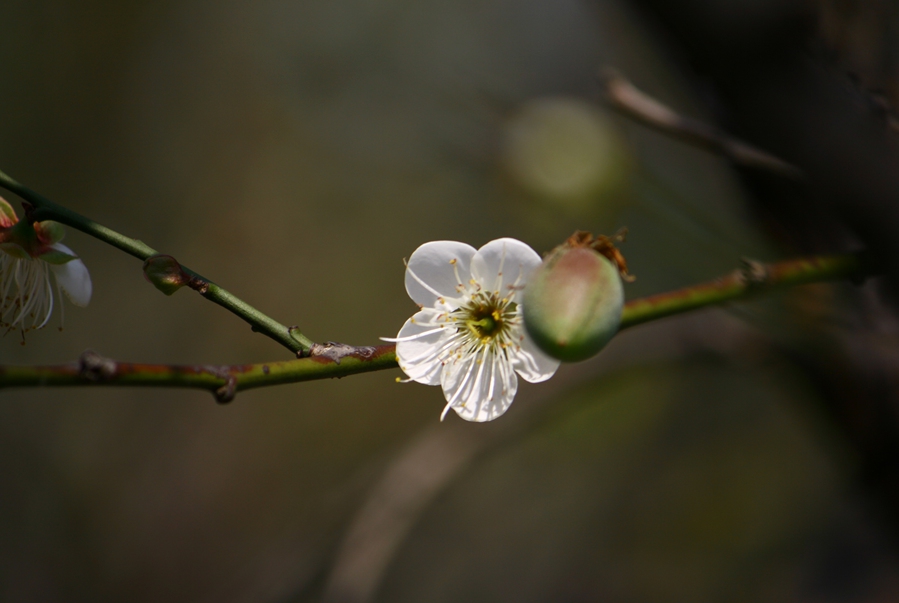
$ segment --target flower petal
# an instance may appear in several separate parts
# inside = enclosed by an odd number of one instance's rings
[[[511,404],[517,391],[517,378],[508,360],[503,355],[498,355],[486,348],[479,348],[478,351],[464,356],[452,364],[448,364],[445,368],[441,382],[447,402],[459,416],[468,421],[481,422],[490,421],[505,413]]]
[[[429,385],[439,385],[443,365],[441,359],[449,353],[439,353],[452,339],[453,329],[437,330],[441,313],[432,309],[423,309],[407,320],[397,335],[396,353],[399,366],[413,381]]]
[[[481,283],[485,289],[496,292],[506,298],[513,299],[523,286],[529,276],[541,263],[541,258],[531,247],[520,241],[510,238],[502,238],[490,242],[481,247],[471,261],[471,270],[473,278]]]
[[[408,261],[405,279],[406,290],[414,302],[425,307],[434,307],[440,298],[457,298],[460,293],[459,285],[466,286],[471,277],[470,267],[471,259],[477,253],[474,248],[464,243],[453,241],[436,241],[426,243],[417,248]]]
[[[50,265],[59,285],[73,304],[80,306],[85,306],[89,303],[92,293],[92,285],[89,273],[83,262],[79,259],[75,259],[60,265]],[[55,243],[52,248],[70,255],[75,255],[71,249],[60,243]]]
[[[560,365],[560,361],[550,357],[539,349],[523,328],[522,334],[519,338],[520,349],[513,353],[512,365],[517,373],[528,382],[535,383],[544,381],[553,376]]]

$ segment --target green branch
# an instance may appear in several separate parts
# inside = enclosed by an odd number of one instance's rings
[[[136,364],[117,362],[87,351],[78,362],[52,366],[0,366],[0,387],[97,385],[178,387],[204,389],[212,392],[219,402],[229,402],[238,391],[257,387],[337,377],[397,367],[394,345],[358,347],[335,343],[311,344],[308,357],[295,360],[230,366]],[[747,298],[770,290],[798,285],[847,279],[861,280],[871,272],[857,255],[847,254],[794,259],[766,265],[747,261],[742,269],[709,282],[628,302],[623,311],[621,329],[701,308]]]
[[[220,403],[230,402],[238,391],[259,387],[343,376],[397,367],[394,346],[354,347],[337,344],[312,345],[312,356],[293,360],[243,365],[165,365],[118,362],[89,351],[84,353],[77,362],[50,366],[0,366],[0,387],[101,385],[192,388],[210,390]]]
[[[22,185],[0,170],[0,185],[18,195],[32,206],[31,217],[37,221],[51,220],[68,225],[144,261],[158,252],[141,241],[130,238],[55,203]],[[249,323],[254,331],[264,334],[294,352],[300,354],[308,353],[314,342],[305,336],[295,327],[288,327],[269,317],[216,284],[183,265],[182,270],[195,279],[191,286],[207,299],[226,309]]]
[[[746,298],[762,292],[798,285],[848,279],[862,279],[870,273],[870,269],[864,265],[859,256],[854,254],[844,254],[793,259],[771,264],[745,260],[742,268],[712,281],[668,292],[630,301],[624,307],[620,330],[654,320],[700,308]]]

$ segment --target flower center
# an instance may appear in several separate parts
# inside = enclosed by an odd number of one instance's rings
[[[502,320],[497,311],[493,311],[489,316],[484,316],[476,320],[472,319],[468,319],[468,325],[475,333],[481,337],[490,337],[502,326]]]
[[[507,299],[501,298],[495,293],[478,292],[473,295],[469,304],[459,309],[459,331],[466,329],[478,339],[485,343],[491,342],[494,338],[501,337],[508,329],[510,322],[515,317],[516,305]]]

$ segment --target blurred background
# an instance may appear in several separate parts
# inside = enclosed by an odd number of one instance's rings
[[[177,258],[285,324],[297,324],[310,338],[363,345],[394,334],[416,308],[403,291],[403,260],[422,242],[446,238],[478,245],[508,235],[546,252],[577,229],[610,234],[623,225],[631,230],[623,249],[637,280],[625,290],[633,298],[728,273],[744,256],[767,261],[802,253],[867,249],[882,261],[886,277],[865,283],[813,286],[633,328],[591,361],[565,366],[545,385],[523,384],[509,413],[490,425],[437,420],[445,402],[439,388],[395,384],[396,371],[243,392],[227,407],[196,391],[97,388],[0,391],[0,601],[342,602],[469,601],[786,601],[899,601],[899,330],[891,285],[899,271],[899,140],[890,106],[899,94],[899,7],[894,0],[552,0],[419,1],[3,0],[0,4],[0,169],[54,200]],[[66,307],[64,326],[0,340],[0,363],[67,363],[88,348],[115,359],[147,362],[225,364],[287,359],[286,351],[188,290],[168,299],[144,281],[139,262],[71,229],[66,240],[90,268],[95,294],[88,309]],[[807,175],[801,182],[745,168],[647,129],[608,109],[596,73],[609,66],[683,115],[716,125],[793,163]]]

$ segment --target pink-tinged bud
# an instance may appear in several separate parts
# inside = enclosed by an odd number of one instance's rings
[[[143,267],[145,278],[159,290],[167,295],[171,295],[191,281],[190,276],[183,269],[176,259],[169,255],[157,254],[148,258],[144,263]]]
[[[18,222],[18,218],[12,206],[4,199],[0,196],[0,228],[10,228]]]
[[[33,226],[40,243],[45,246],[51,246],[61,241],[65,235],[65,230],[62,224],[57,222],[49,221],[35,222]]]
[[[624,296],[619,268],[604,256],[590,248],[564,245],[552,251],[530,278],[525,288],[522,304],[526,329],[538,347],[551,357],[564,361],[573,362],[587,359],[600,351],[617,332],[621,319]]]

